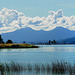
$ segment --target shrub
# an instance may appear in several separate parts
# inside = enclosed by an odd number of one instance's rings
[[[6,43],[8,44],[9,43],[13,43],[12,40],[8,40]]]

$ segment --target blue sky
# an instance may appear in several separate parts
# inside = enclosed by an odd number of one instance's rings
[[[74,15],[75,17],[75,0],[0,0],[0,10],[4,8],[3,7],[10,9],[14,9],[24,13],[26,16],[33,17],[38,16],[42,17],[43,16],[47,17],[49,13],[47,12],[51,10],[56,11],[60,9],[63,9],[65,17],[66,16],[70,16]]]
[[[53,29],[59,26],[62,27],[66,28],[70,30],[75,30],[75,0],[0,0],[0,34],[2,33],[11,32],[21,28],[24,28],[29,27],[35,30],[43,30],[48,31]]]

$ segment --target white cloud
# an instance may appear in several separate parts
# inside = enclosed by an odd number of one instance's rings
[[[56,12],[51,10],[50,12],[49,10],[49,15],[46,17],[41,17],[37,16],[33,18],[29,17],[26,17],[24,13],[20,12],[17,11],[12,9],[10,10],[6,8],[3,8],[0,12],[0,35],[2,33],[11,32],[21,28],[24,28],[29,27],[35,30],[45,30],[46,31],[51,30],[58,26],[59,26],[70,29],[71,30],[75,30],[75,16],[68,17],[63,15],[63,10],[61,9]]]

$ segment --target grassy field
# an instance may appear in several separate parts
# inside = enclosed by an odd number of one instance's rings
[[[28,44],[0,44],[0,48],[38,48],[38,46],[36,46]]]

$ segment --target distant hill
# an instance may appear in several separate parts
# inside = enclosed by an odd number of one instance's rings
[[[71,31],[65,28],[61,27],[56,27],[55,29],[48,31],[41,30],[37,31],[32,29],[28,27],[26,28],[19,29],[13,32],[6,33],[2,34],[2,37],[4,40],[5,41],[9,39],[10,39],[15,42],[21,42],[25,41],[29,42],[27,41],[32,42],[37,42],[42,41],[40,42],[45,41],[43,42],[50,40],[54,40],[55,39],[56,40],[65,39],[73,37],[75,37],[75,31]]]
[[[71,37],[73,38],[68,38],[60,41],[61,43],[65,43],[66,45],[66,43],[71,44],[75,44],[75,37]]]

